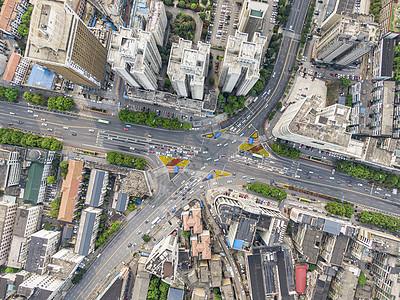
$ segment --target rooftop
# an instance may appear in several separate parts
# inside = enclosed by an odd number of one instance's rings
[[[96,220],[100,215],[102,211],[101,209],[92,207],[90,207],[83,210],[79,228],[78,236],[80,236],[80,243],[75,245],[80,247],[74,250],[78,253],[85,256],[89,254],[92,239],[92,235],[96,233],[95,230],[95,226]]]
[[[24,203],[28,203],[37,204],[37,203],[41,182],[44,166],[42,163],[34,162],[32,162],[29,171],[24,194]]]
[[[295,273],[296,279],[296,292],[301,295],[302,294],[305,292],[307,277],[307,273],[308,265],[298,265],[297,264]]]
[[[1,8],[0,15],[0,29],[7,32],[11,33],[12,23],[15,21],[19,11],[22,0],[5,0]]]
[[[196,236],[192,236],[190,240],[191,240],[192,248],[192,256],[197,256],[201,255],[201,259],[211,259],[210,237],[210,231],[206,230]]]
[[[53,84],[55,80],[56,74],[56,73],[42,66],[35,64],[34,64],[30,73],[28,81],[26,84],[27,85],[50,90],[53,88]]]
[[[78,200],[78,196],[79,188],[82,177],[83,161],[69,160],[68,171],[67,175],[63,182],[62,187],[62,198],[59,211],[58,220],[68,222],[72,222],[74,215],[76,201]]]
[[[190,231],[191,227],[193,230],[193,234],[198,234],[203,232],[202,223],[201,212],[201,208],[198,206],[195,207],[190,209],[189,211],[183,212],[181,216],[182,216],[183,226],[184,231]]]
[[[2,78],[6,81],[11,82],[14,76],[14,74],[20,61],[21,57],[21,55],[14,52],[12,52],[7,64],[5,71]],[[3,4],[6,5],[6,3]]]
[[[106,192],[104,191],[103,193],[103,187],[106,181],[108,181],[108,174],[104,171],[93,169],[91,172],[88,186],[86,198],[85,203],[93,207],[97,207],[101,205],[102,203],[102,199],[100,199],[104,196],[102,194]]]

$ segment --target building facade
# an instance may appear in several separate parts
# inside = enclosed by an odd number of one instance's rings
[[[18,204],[7,203],[3,202],[0,205],[0,265],[5,265],[7,261],[11,245],[13,230],[14,223]]]
[[[87,192],[85,202],[85,204],[93,207],[97,207],[102,206],[107,189],[108,181],[108,172],[94,169],[91,172]]]
[[[258,33],[255,33],[251,43],[247,41],[248,35],[249,34],[236,31],[235,36],[229,36],[221,69],[219,81],[219,85],[224,93],[232,93],[234,89],[237,96],[245,96],[259,79],[260,64],[264,53],[264,49],[267,39]]]
[[[134,87],[139,87],[148,90],[155,90],[158,88],[157,79],[158,74],[161,68],[162,61],[153,34],[149,32],[139,31],[136,37],[134,31],[130,29],[121,27],[119,32],[114,33],[112,36],[108,56],[108,62],[112,65],[112,69],[122,77],[126,83]]]
[[[179,96],[202,100],[204,95],[204,82],[208,72],[208,68],[210,51],[210,44],[198,42],[197,46],[197,50],[192,49],[192,41],[185,40],[181,38],[178,43],[174,43],[172,44],[167,72],[169,78],[174,89]]]
[[[319,41],[316,50],[316,61],[328,64],[343,66],[348,66],[372,50],[375,45],[378,32],[378,26],[374,23],[360,21],[346,17],[342,17],[325,32]]]
[[[164,37],[168,21],[166,15],[164,3],[160,0],[154,0],[150,2],[150,8],[148,20],[146,26],[146,31],[152,33],[157,45],[163,46],[164,41]]]
[[[85,256],[94,251],[95,245],[98,229],[100,222],[100,218],[102,211],[102,209],[90,207],[82,211],[82,213],[76,242],[74,252]]]
[[[107,56],[107,50],[93,34],[69,5],[63,1],[53,0],[44,0],[36,2],[31,19],[29,36],[25,52],[26,57],[55,72],[67,79],[77,84],[95,87],[100,87],[103,79]]]
[[[41,230],[31,235],[31,240],[25,268],[27,271],[41,275],[43,275],[46,271],[46,266],[50,263],[51,257],[57,251],[59,243],[60,237],[60,232],[54,231]]]
[[[17,209],[14,227],[10,253],[8,259],[7,266],[15,268],[22,268],[26,261],[29,247],[31,238],[30,240],[31,235],[38,231],[40,226],[43,207],[41,206],[34,206],[30,207],[22,206]]]

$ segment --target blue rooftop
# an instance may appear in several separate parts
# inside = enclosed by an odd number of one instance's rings
[[[233,244],[232,247],[234,249],[241,250],[242,248],[245,244],[245,242],[240,240],[235,239]]]
[[[51,71],[44,67],[36,64],[34,64],[28,79],[27,85],[45,89],[52,89],[56,73]]]

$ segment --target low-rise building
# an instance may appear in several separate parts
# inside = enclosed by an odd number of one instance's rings
[[[113,194],[115,195],[112,207],[113,208],[118,212],[123,212],[127,209],[129,202],[129,195],[125,193],[117,193]]]
[[[205,259],[203,260],[211,259],[211,252],[210,243],[211,239],[210,237],[210,233],[208,230],[204,230],[202,233],[192,236],[191,236],[190,240],[192,247],[191,246],[192,251],[192,255],[193,257],[197,257],[200,259]]]
[[[31,235],[31,241],[29,247],[27,259],[25,268],[27,271],[41,275],[45,273],[47,266],[50,262],[51,256],[58,250],[60,236],[60,232],[54,231],[41,230]]]
[[[29,0],[5,0],[1,8],[0,15],[0,30],[7,35],[11,35],[15,37],[22,38],[18,32],[18,28],[22,21],[22,17],[27,10],[29,4]]]
[[[346,263],[341,266],[341,267],[337,273],[331,284],[331,290],[330,288],[331,296],[332,300],[341,300],[354,299],[355,294],[358,283],[358,278],[360,274],[360,269],[354,265]]]
[[[0,299],[9,299],[17,293],[20,284],[24,281],[29,277],[32,275],[28,272],[24,270],[23,270],[16,273],[7,273],[1,276],[0,277]]]
[[[27,298],[34,299],[53,299],[64,283],[65,282],[53,276],[47,275],[40,275],[34,274],[21,283],[18,288],[18,295],[21,295]]]
[[[203,232],[202,223],[201,208],[199,207],[193,207],[186,211],[182,212],[181,217],[182,217],[183,225],[183,230],[186,231],[192,231],[193,234],[199,234]]]
[[[93,252],[95,248],[95,243],[97,235],[100,222],[100,218],[102,213],[102,209],[90,207],[83,210],[82,213],[74,251],[79,254],[85,256]]]
[[[395,40],[390,38],[383,38],[379,40],[377,47],[376,46],[373,53],[372,70],[372,75],[374,79],[379,80],[385,80],[389,79],[393,77],[393,62],[394,54]]]
[[[74,273],[82,262],[85,256],[75,253],[71,250],[67,249],[62,249],[53,255],[52,254],[50,264],[48,264],[47,269],[49,274],[60,279],[65,280],[73,277]]]
[[[82,177],[83,162],[75,160],[69,160],[68,168],[68,172],[66,177],[63,182],[62,187],[62,197],[59,210],[58,220],[67,222],[71,223],[76,216],[77,204],[78,202]]]
[[[145,257],[141,257],[138,262],[137,273],[136,272],[135,283],[132,292],[132,300],[139,300],[146,299],[150,282],[150,279],[151,275],[145,270],[145,266],[147,258]]]
[[[154,246],[145,264],[145,268],[148,272],[153,274],[161,278],[165,282],[169,284],[174,283],[177,274],[178,262],[178,238],[176,235],[176,231],[163,239]]]
[[[209,262],[210,266],[211,280],[211,286],[214,287],[221,287],[222,285],[222,263],[221,258],[219,254],[212,254],[211,259]]]
[[[102,206],[107,189],[108,181],[108,172],[94,169],[91,170],[89,182],[86,195],[85,204],[94,207],[98,207]]]

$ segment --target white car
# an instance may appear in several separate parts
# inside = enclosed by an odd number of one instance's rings
[[[43,123],[40,125],[44,126],[48,126],[48,124],[47,123]]]
[[[64,126],[63,125],[63,129],[68,130],[69,128],[70,127]]]

